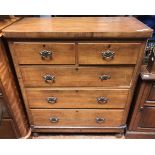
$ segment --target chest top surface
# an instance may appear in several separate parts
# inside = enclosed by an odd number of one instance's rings
[[[151,37],[153,30],[133,17],[63,17],[41,18],[36,18],[32,17],[30,18],[24,18],[21,20],[9,26],[3,30],[3,35],[8,38],[146,38]]]
[[[20,19],[20,18],[15,17],[11,19],[4,19],[0,20],[0,38],[2,35],[2,29],[3,29],[8,26]]]

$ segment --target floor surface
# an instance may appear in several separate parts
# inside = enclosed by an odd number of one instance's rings
[[[116,135],[102,135],[104,134],[98,135],[74,135],[70,134],[72,135],[64,134],[66,135],[62,134],[55,134],[53,135],[42,135],[34,136],[31,138],[36,139],[123,139],[125,138],[123,134],[122,136]]]

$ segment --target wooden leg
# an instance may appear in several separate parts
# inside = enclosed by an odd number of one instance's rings
[[[31,134],[35,137],[38,137],[39,135],[39,133],[35,132]]]
[[[125,133],[118,133],[114,136],[117,138],[122,138],[124,134]]]

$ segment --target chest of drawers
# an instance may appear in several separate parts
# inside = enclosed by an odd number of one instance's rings
[[[151,36],[152,30],[134,18],[122,17],[108,17],[85,18],[25,18],[7,28],[3,32],[4,36],[8,39],[8,41],[16,72],[24,100],[32,130],[32,132],[108,132],[123,132],[126,126],[126,120],[130,106],[131,101],[144,50],[147,38]]]

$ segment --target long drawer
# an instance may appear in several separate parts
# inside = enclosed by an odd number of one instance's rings
[[[36,42],[16,42],[15,44],[14,42],[14,48],[15,54],[17,57],[19,65],[20,64],[75,64],[75,43],[60,43]]]
[[[116,127],[121,125],[123,116],[124,110],[100,110],[94,109],[90,110],[86,109],[64,109],[66,110],[58,109],[60,110],[52,109],[54,110],[49,109],[43,110],[45,109],[31,109],[31,112],[33,117],[34,125],[37,126],[51,126],[55,127],[60,126],[73,127],[77,126],[77,127],[81,126],[86,127],[110,127]]]
[[[28,87],[51,87],[60,86],[58,87],[67,86],[85,86],[89,87],[93,86],[104,87],[127,86],[130,86],[131,78],[133,73],[134,67],[81,67],[77,68],[71,67],[62,67],[42,66],[22,66],[20,68],[22,75],[24,85]]]
[[[67,88],[69,89],[26,89],[27,98],[29,103],[30,108],[123,108],[125,107],[128,93],[128,89],[121,89],[123,90],[116,89],[110,90],[112,89],[85,89],[81,90],[81,88],[79,89],[74,90]]]
[[[140,50],[140,43],[80,43],[78,44],[79,62],[81,64],[105,64],[136,64],[138,55]]]

